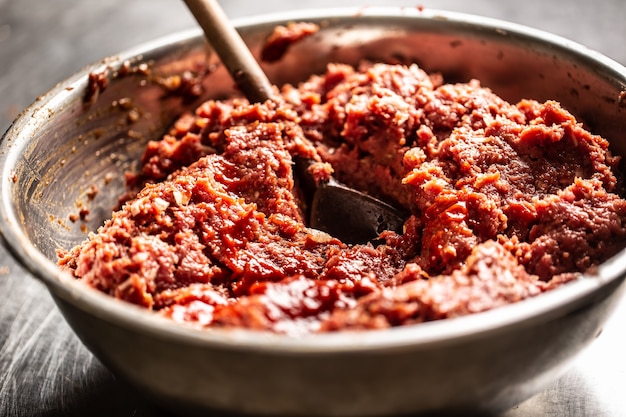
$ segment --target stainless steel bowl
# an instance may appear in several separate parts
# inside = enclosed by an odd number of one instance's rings
[[[389,414],[444,412],[476,413],[505,410],[541,390],[562,373],[574,357],[600,333],[603,324],[624,291],[626,255],[623,251],[583,279],[532,299],[472,316],[381,331],[316,335],[298,338],[240,330],[198,330],[187,328],[83,286],[56,268],[56,248],[68,248],[82,240],[108,217],[124,187],[123,173],[134,168],[148,139],[158,137],[178,114],[205,99],[233,94],[232,83],[198,30],[167,37],[91,65],[62,82],[23,112],[8,130],[1,144],[0,225],[5,245],[31,273],[45,283],[62,313],[83,342],[106,366],[161,405],[180,414],[200,414],[209,410],[293,416],[369,416]],[[299,20],[317,22],[323,30],[291,48],[282,61],[264,66],[274,83],[295,82],[323,69],[328,61],[354,63],[362,59],[413,61],[429,71],[441,71],[448,81],[477,79],[507,99],[557,99],[588,124],[591,130],[610,139],[613,152],[626,156],[626,68],[580,45],[549,34],[505,22],[454,13],[404,8],[331,10],[264,16],[236,22],[255,54],[274,25]],[[162,81],[187,70],[200,77],[203,93],[193,102],[167,90]],[[89,73],[107,74],[108,85],[89,82]],[[82,208],[90,209],[85,222],[68,220]]]

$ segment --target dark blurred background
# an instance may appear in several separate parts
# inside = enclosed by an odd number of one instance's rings
[[[115,379],[81,344],[60,316],[43,285],[27,274],[0,247],[0,416],[165,416]],[[51,87],[85,65],[153,38],[196,26],[182,0],[0,0],[0,133],[4,132],[18,113]],[[375,5],[418,6],[476,14],[527,25],[563,36],[600,52],[626,66],[626,0],[444,0],[400,1],[310,0],[297,2],[274,0],[224,0],[222,4],[229,16],[233,18],[293,9]],[[524,416],[626,416],[626,397],[622,394],[626,381],[626,335],[626,307],[624,301],[601,337],[579,357],[570,371],[545,391],[506,413],[505,417]]]

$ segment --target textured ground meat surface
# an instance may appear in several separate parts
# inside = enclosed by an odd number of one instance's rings
[[[250,105],[246,100],[208,101],[191,113],[183,115],[161,140],[148,143],[140,171],[127,177],[133,197],[84,243],[61,254],[60,265],[91,286],[116,297],[149,308],[178,321],[206,327],[242,327],[297,335],[312,332],[389,327],[459,316],[484,311],[536,295],[574,279],[620,250],[626,241],[626,201],[620,198],[622,183],[615,173],[619,161],[608,152],[608,141],[591,133],[558,103],[523,100],[515,105],[506,102],[474,80],[460,84],[445,84],[439,75],[428,75],[418,67],[367,63],[357,69],[337,63],[297,86],[283,86],[279,101]],[[409,213],[402,234],[383,232],[381,245],[347,245],[332,237],[306,228],[304,199],[293,179],[292,157],[314,158],[315,177],[322,181],[331,174],[344,183],[391,202]]]
[[[284,26],[280,25],[276,26],[270,36],[267,38],[261,51],[261,60],[265,62],[274,62],[280,60],[290,47],[294,44],[318,32],[320,27],[314,23],[300,22],[292,22]]]

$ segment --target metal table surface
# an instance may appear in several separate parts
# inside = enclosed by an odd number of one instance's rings
[[[121,383],[86,350],[62,318],[43,285],[23,270],[0,247],[0,416],[166,416],[165,412],[154,408]],[[0,0],[0,132],[4,132],[18,112],[59,81],[87,64],[155,37],[194,26],[194,21],[180,0],[89,1],[71,0]],[[503,416],[626,416],[626,331],[626,302],[622,302],[598,339],[577,358],[568,372],[543,392],[507,412]],[[587,1],[507,0],[496,1],[482,0],[422,0],[420,6],[466,12],[513,21],[562,35],[599,51],[626,65],[626,2],[622,0]],[[419,3],[403,1],[373,1],[311,0],[297,4],[278,0],[255,2],[240,0],[224,0],[223,5],[228,15],[232,18],[291,8],[373,5],[396,5],[415,7]]]

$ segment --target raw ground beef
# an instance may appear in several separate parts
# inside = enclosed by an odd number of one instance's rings
[[[242,327],[297,335],[314,332],[388,327],[453,317],[483,311],[531,297],[579,277],[620,250],[626,242],[626,201],[620,197],[623,185],[616,175],[618,159],[609,153],[607,140],[592,134],[557,102],[524,100],[516,104],[507,103],[475,80],[460,84],[445,84],[440,76],[427,74],[416,66],[365,63],[358,69],[337,63],[297,86],[283,86],[279,100],[250,105],[246,100],[208,101],[191,113],[183,115],[161,140],[148,143],[140,171],[127,176],[131,198],[85,243],[61,254],[60,265],[89,285],[118,298],[150,308],[177,321],[205,327]],[[294,182],[291,165],[295,156],[315,159],[315,175],[320,182],[332,175],[349,186],[366,191],[409,212],[402,233],[382,232],[383,245],[346,245],[335,238],[306,228],[302,193]]]

